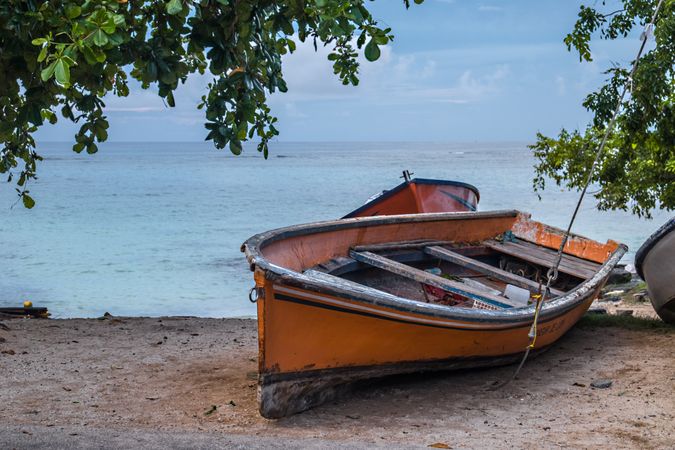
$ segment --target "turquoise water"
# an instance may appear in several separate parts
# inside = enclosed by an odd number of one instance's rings
[[[13,185],[0,185],[0,247],[3,251],[0,306],[16,306],[27,297],[37,306],[47,306],[55,317],[93,317],[108,311],[115,315],[145,315],[248,316],[256,313],[246,296],[253,278],[239,249],[242,242],[255,233],[291,224],[336,218],[361,205],[371,194],[399,183],[400,171],[409,168],[417,177],[461,180],[475,185],[481,190],[480,210],[515,208],[531,212],[534,218],[564,228],[577,196],[554,188],[546,192],[541,202],[531,190],[532,159],[525,143],[276,143],[267,162],[253,150],[239,157],[215,150],[207,143],[128,143],[103,145],[98,155],[76,155],[69,150],[69,144],[42,144],[40,151],[46,159],[39,167],[40,179],[29,187],[38,204],[30,212],[19,205],[11,208],[16,199]],[[624,212],[595,212],[591,198],[584,205],[574,231],[599,240],[610,238],[629,244],[633,253],[644,239],[670,216],[666,213],[657,214],[654,221],[640,220]]]

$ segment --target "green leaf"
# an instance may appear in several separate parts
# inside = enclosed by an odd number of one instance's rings
[[[382,35],[374,38],[376,43],[379,45],[384,45],[388,44],[389,40],[389,39],[386,35]]]
[[[373,38],[368,42],[365,48],[365,56],[368,61],[375,61],[380,58],[381,52],[377,44]]]
[[[48,47],[46,45],[44,48],[43,46],[37,58],[38,63],[39,62],[43,62],[46,59]]]
[[[57,82],[67,88],[70,84],[70,67],[64,59],[60,59],[56,61],[54,74]]]
[[[100,28],[94,32],[93,36],[93,40],[94,44],[100,47],[104,46],[108,43],[108,39],[107,34]]]
[[[125,24],[125,19],[123,15],[119,14],[115,14],[114,16],[113,14],[113,20],[116,26],[119,27],[120,27]]]
[[[110,45],[117,46],[121,45],[124,41],[124,38],[121,33],[117,32],[114,33],[108,36],[108,40]]]
[[[108,136],[107,130],[99,127],[100,128],[96,128],[96,138],[99,142],[103,142],[107,140]]]
[[[36,46],[39,46],[44,44],[47,43],[47,39],[43,38],[36,38],[31,41],[32,44]]]
[[[42,118],[47,120],[52,124],[56,122],[56,115],[51,111],[47,109],[44,109],[40,111],[40,113]]]
[[[22,195],[22,199],[24,207],[28,209],[32,209],[35,205],[35,201],[25,192],[23,192]]]
[[[115,32],[116,26],[114,19],[111,16],[100,28],[108,34],[112,34]]]
[[[73,19],[79,16],[80,16],[81,12],[82,11],[80,6],[76,5],[67,5],[65,9],[66,17],[70,19]]]
[[[167,104],[171,107],[175,107],[175,99],[172,91],[169,91],[166,96]]]
[[[93,154],[97,152],[98,151],[98,147],[97,146],[94,142],[89,142],[91,143],[87,144],[87,153],[89,154]]]
[[[96,61],[100,63],[104,62],[106,58],[106,54],[102,51],[98,50],[95,50],[94,53]]]
[[[32,105],[28,104],[27,107],[27,118],[29,122],[37,126],[42,125],[44,121],[41,111],[40,107],[34,104]]]
[[[357,44],[358,48],[361,48],[365,42],[366,37],[366,33],[367,32],[363,31],[357,40]]]
[[[54,61],[44,69],[41,72],[41,79],[46,82],[47,81],[51,78],[54,73],[56,64],[56,61]]]
[[[167,13],[171,15],[175,15],[181,13],[183,8],[183,6],[181,0],[171,0],[167,3],[166,7]]]
[[[68,55],[64,54],[61,59],[69,66],[73,66],[77,64],[76,63],[72,58],[71,59]]]
[[[237,138],[240,140],[245,140],[247,135],[247,124],[248,123],[244,122],[237,132]]]
[[[235,155],[240,155],[242,151],[242,146],[241,141],[237,140],[231,140],[229,145],[230,147],[231,152]]]
[[[91,47],[85,46],[81,48],[81,50],[88,64],[93,65],[97,63],[96,55],[94,53]]]

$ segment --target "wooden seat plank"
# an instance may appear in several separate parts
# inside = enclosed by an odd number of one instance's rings
[[[503,307],[516,307],[521,306],[516,304],[506,297],[499,296],[459,283],[395,261],[377,254],[370,252],[358,252],[351,250],[350,255],[353,259],[416,281],[423,283],[451,292],[455,293],[464,297],[486,302],[491,304]]]
[[[514,242],[506,242],[509,244],[525,249],[526,251],[530,251],[550,257],[557,258],[557,249],[552,249],[534,244],[530,242],[518,239]],[[563,260],[565,264],[577,267],[581,267],[587,270],[595,272],[601,265],[601,264],[574,256],[569,254],[563,254]]]
[[[499,252],[522,259],[535,264],[548,268],[552,267],[555,263],[557,256],[557,252],[539,247],[533,244],[523,244],[521,240],[519,243],[507,242],[500,242],[493,240],[484,241],[485,245]],[[564,254],[559,267],[559,271],[582,279],[587,279],[593,276],[601,265],[589,262],[573,256]]]
[[[444,248],[436,246],[424,247],[424,252],[435,257],[470,269],[501,281],[512,284],[519,287],[537,292],[541,286],[536,282],[527,278],[516,275],[512,273],[489,265],[480,261],[465,256]],[[565,293],[556,289],[551,289],[551,293],[555,296],[559,296]]]
[[[353,250],[359,252],[367,251],[372,252],[386,251],[410,249],[419,249],[426,246],[433,245],[445,245],[451,243],[448,241],[442,241],[425,239],[423,240],[406,241],[396,242],[389,242],[377,244],[363,245],[352,247]]]
[[[399,296],[368,286],[323,272],[313,269],[309,269],[304,272],[305,275],[313,278],[330,283],[336,286],[345,288],[351,291],[372,295],[376,295],[380,297],[387,297],[392,299],[401,300]]]
[[[505,254],[513,256],[538,265],[548,268],[552,267],[555,263],[557,256],[555,253],[551,254],[539,251],[535,249],[518,245],[513,243],[504,243],[493,241],[486,241],[486,246]],[[579,265],[576,265],[568,259],[567,255],[563,255],[559,267],[559,271],[582,279],[590,278],[596,271]]]
[[[585,260],[569,254],[563,254],[561,261],[561,266],[579,273],[586,273],[586,278],[590,277],[597,271],[600,266],[600,264]],[[528,242],[519,240],[519,241],[506,243],[525,252],[536,255],[541,258],[546,259],[550,259],[552,264],[554,263],[557,257],[557,252],[558,251],[538,246]]]
[[[314,269],[329,273],[338,274],[346,268],[359,263],[351,258],[345,257],[336,257],[317,265]]]

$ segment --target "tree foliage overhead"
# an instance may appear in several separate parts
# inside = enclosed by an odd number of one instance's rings
[[[296,40],[330,46],[332,50],[328,57],[342,84],[358,84],[358,50],[362,48],[367,60],[377,60],[380,55],[380,47],[393,39],[390,28],[380,28],[366,7],[366,0],[1,0],[0,6],[0,172],[15,180],[26,208],[35,205],[26,188],[27,181],[36,177],[36,167],[41,158],[36,152],[33,133],[46,122],[56,123],[59,117],[81,124],[75,138],[73,151],[95,153],[98,149],[97,144],[106,140],[108,126],[102,98],[107,94],[127,97],[129,77],[138,80],[144,88],[155,88],[168,106],[174,106],[174,92],[191,74],[210,72],[213,78],[199,106],[205,113],[206,138],[218,148],[228,147],[235,154],[241,154],[243,141],[256,138],[259,150],[267,157],[269,140],[279,133],[266,100],[270,93],[287,90],[281,67],[281,56],[296,49]]]
[[[593,114],[593,120],[584,131],[563,129],[555,139],[539,133],[535,144],[531,146],[536,158],[534,186],[537,191],[544,190],[547,176],[557,183],[573,189],[582,189],[601,140],[619,99],[624,85],[628,82],[631,89],[622,105],[615,129],[610,134],[606,148],[591,179],[600,190],[595,194],[600,209],[630,210],[637,215],[649,217],[655,208],[675,209],[675,0],[665,0],[657,17],[653,34],[655,45],[644,53],[632,81],[628,80],[632,66],[615,65],[607,70],[608,80],[600,89],[588,95],[582,105]],[[568,50],[577,50],[581,61],[592,61],[590,42],[593,36],[611,40],[626,37],[634,30],[641,30],[651,19],[659,0],[621,0],[619,10],[603,12],[593,7],[582,6],[573,30],[564,40]]]

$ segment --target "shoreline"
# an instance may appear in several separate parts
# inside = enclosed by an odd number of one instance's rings
[[[223,445],[304,447],[354,446],[427,446],[438,442],[453,447],[549,447],[563,445],[578,447],[665,447],[674,441],[672,424],[675,419],[675,360],[671,357],[675,334],[669,331],[577,326],[548,351],[527,363],[518,380],[498,391],[487,390],[493,383],[511,376],[514,366],[468,371],[410,375],[375,381],[359,387],[341,399],[288,418],[272,421],[259,417],[256,398],[257,354],[256,321],[251,319],[147,318],[110,317],[103,319],[4,320],[9,330],[0,330],[1,367],[0,442],[42,446],[57,442],[67,446],[91,446],[99,436],[126,435],[143,440],[162,435],[155,445],[209,446],[205,436],[219,436]],[[600,378],[614,381],[609,389],[592,389],[589,383]],[[124,445],[114,436],[107,442],[108,446]]]

